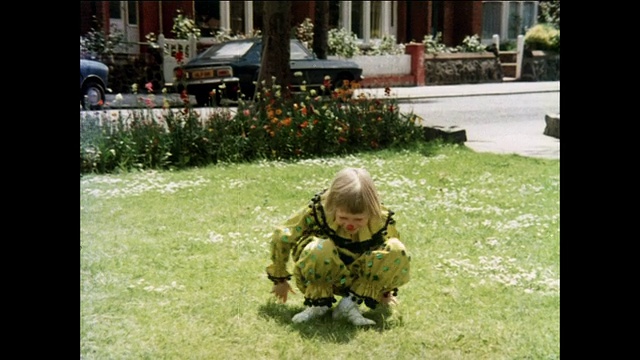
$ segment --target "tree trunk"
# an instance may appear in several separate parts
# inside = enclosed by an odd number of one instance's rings
[[[263,43],[260,72],[258,78],[258,82],[256,86],[256,94],[264,87],[269,88],[273,85],[281,85],[281,89],[282,96],[290,96],[289,86],[291,81],[291,75],[289,57],[290,59],[291,15],[291,1],[264,1],[264,30],[262,39]],[[275,78],[275,82],[271,80]]]
[[[316,23],[314,24],[313,39],[313,50],[319,59],[327,59],[328,49],[329,8],[329,1],[320,0],[315,2]]]

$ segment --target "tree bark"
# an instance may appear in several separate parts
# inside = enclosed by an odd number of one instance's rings
[[[328,51],[329,11],[329,1],[319,0],[315,2],[315,7],[316,23],[314,24],[313,37],[313,50],[319,59],[327,59]]]
[[[290,96],[289,86],[291,81],[291,75],[289,57],[290,59],[291,15],[291,1],[264,1],[264,30],[262,38],[263,43],[262,52],[261,65],[256,88],[256,93],[264,88],[269,88],[273,85],[280,85],[282,96]]]

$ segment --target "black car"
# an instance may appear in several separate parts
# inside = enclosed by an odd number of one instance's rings
[[[188,93],[194,95],[199,106],[214,103],[219,104],[222,98],[237,100],[239,90],[248,99],[253,97],[261,63],[262,38],[256,37],[246,39],[229,41],[213,45],[182,66],[176,67],[174,71],[176,76],[179,91],[186,85]],[[319,59],[297,39],[290,39],[290,54],[291,84],[294,91],[302,85],[306,84],[307,89],[318,89],[325,84],[325,79],[329,79],[332,88],[341,87],[344,80],[353,81],[360,81],[362,77],[362,68],[352,61]],[[216,90],[216,98],[210,101],[209,97],[212,90]]]

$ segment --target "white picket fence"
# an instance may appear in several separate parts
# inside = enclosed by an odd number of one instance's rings
[[[165,88],[173,86],[174,78],[173,69],[179,65],[174,55],[179,52],[182,52],[183,56],[182,62],[185,63],[189,60],[197,55],[197,41],[194,36],[190,35],[189,39],[167,39],[162,33],[158,37],[158,44],[161,50],[163,48],[163,75]]]

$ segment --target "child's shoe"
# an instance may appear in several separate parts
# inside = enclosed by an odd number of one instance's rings
[[[305,308],[305,310],[293,316],[292,321],[295,323],[301,323],[321,316],[327,313],[330,308],[327,306],[313,306]]]
[[[333,319],[337,319],[341,317],[345,317],[354,325],[360,326],[371,325],[376,325],[375,321],[366,318],[360,313],[359,309],[358,304],[353,301],[349,296],[344,296],[341,300],[337,306],[333,311]]]

